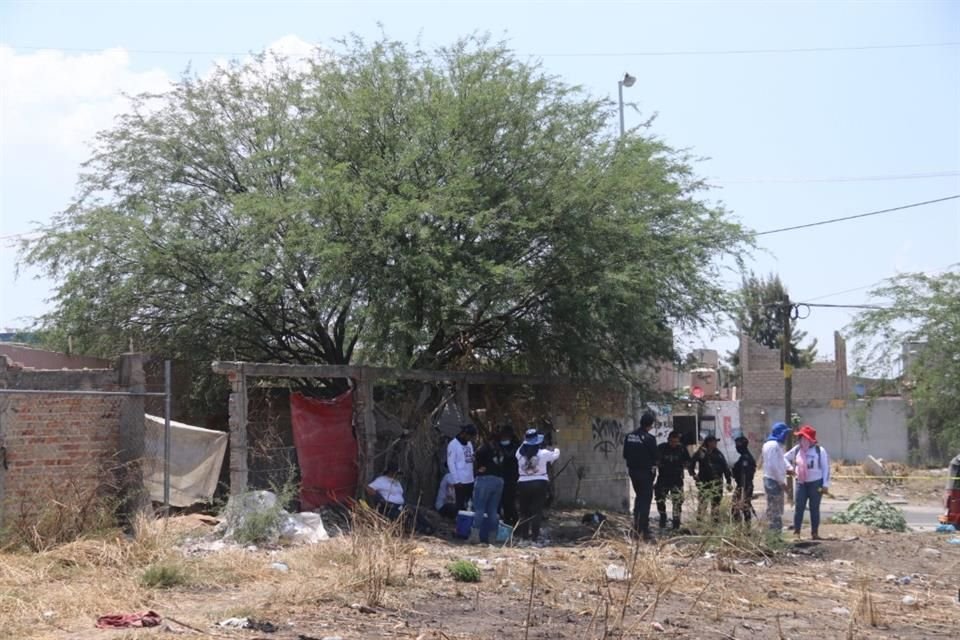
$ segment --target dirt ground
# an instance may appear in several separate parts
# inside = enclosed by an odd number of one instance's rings
[[[823,541],[765,547],[762,531],[745,534],[731,526],[662,539],[656,545],[632,545],[626,536],[627,517],[613,516],[597,531],[579,523],[582,512],[552,512],[548,523],[554,543],[546,548],[482,547],[442,538],[400,538],[372,527],[310,546],[291,548],[230,548],[216,552],[184,554],[173,545],[210,528],[195,516],[173,518],[164,526],[154,523],[136,540],[120,537],[83,541],[41,553],[0,552],[0,637],[126,640],[163,636],[293,640],[406,638],[428,640],[454,639],[761,638],[798,640],[808,638],[955,638],[960,620],[960,545],[949,545],[950,534],[877,532],[858,526],[822,525]],[[116,631],[94,629],[97,615],[153,609],[165,619],[160,628]],[[450,562],[471,559],[482,569],[478,583],[455,582],[448,569]],[[274,632],[228,629],[215,624],[230,617],[249,617],[276,625]],[[179,578],[168,588],[144,586],[144,572],[157,566],[171,567]],[[850,494],[864,490],[853,482],[835,489]],[[611,580],[608,572],[629,574],[627,580]]]

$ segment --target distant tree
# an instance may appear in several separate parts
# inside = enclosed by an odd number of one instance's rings
[[[137,347],[173,356],[342,364],[355,361],[418,368],[491,368],[596,377],[626,371],[631,364],[674,357],[670,329],[712,325],[724,306],[718,259],[741,256],[750,245],[749,235],[720,208],[706,204],[687,158],[641,128],[618,140],[610,127],[615,111],[609,101],[592,99],[497,44],[473,37],[432,53],[395,43],[350,41],[304,70],[261,56],[252,63],[219,68],[207,77],[185,76],[169,93],[139,97],[114,128],[101,134],[74,201],[27,250],[25,260],[58,280],[55,309],[43,322],[56,335],[71,335],[79,349],[110,354],[124,348],[132,337]]]
[[[901,382],[910,403],[909,426],[914,435],[925,431],[930,435],[931,453],[944,462],[960,451],[960,309],[960,271],[949,271],[939,275],[910,273],[891,278],[871,292],[871,296],[886,302],[859,313],[850,327],[855,338],[854,346],[856,367],[860,373],[891,378],[901,371]],[[903,359],[903,348],[908,343],[920,343],[907,366]]]
[[[778,275],[774,274],[764,277],[751,272],[743,280],[737,295],[736,311],[733,317],[738,333],[745,333],[761,345],[778,351],[782,349],[784,330],[784,304],[790,304],[789,294]],[[817,358],[817,339],[804,346],[800,346],[806,339],[807,333],[797,328],[797,320],[791,320],[791,341],[789,346],[788,363],[797,368],[810,367]],[[741,375],[739,349],[727,353],[726,359],[731,371],[733,379],[739,382]]]

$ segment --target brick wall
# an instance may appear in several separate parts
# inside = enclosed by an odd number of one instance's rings
[[[91,496],[100,488],[117,485],[112,471],[119,466],[123,444],[121,440],[121,413],[125,398],[113,396],[5,395],[0,395],[0,445],[5,446],[7,469],[0,468],[0,526],[12,525],[16,519],[35,517],[54,499],[69,501]],[[111,369],[75,371],[28,370],[10,366],[5,358],[0,358],[0,389],[118,390],[118,371]]]

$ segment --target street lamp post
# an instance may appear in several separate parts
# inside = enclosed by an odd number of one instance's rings
[[[624,86],[631,87],[635,84],[637,78],[625,72],[623,79],[618,81],[619,107],[620,138],[621,138],[625,135],[624,113],[623,90]]]

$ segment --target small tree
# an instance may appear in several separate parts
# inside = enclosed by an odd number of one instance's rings
[[[960,308],[960,272],[949,271],[939,275],[916,273],[903,274],[890,279],[871,291],[871,295],[887,303],[859,313],[850,327],[855,338],[856,366],[859,372],[893,378],[899,370],[902,387],[910,405],[908,423],[914,435],[924,431],[929,434],[931,449],[927,454],[941,462],[945,462],[960,450]],[[912,344],[914,353],[907,359],[903,348]]]
[[[774,274],[764,277],[751,272],[743,281],[737,295],[737,300],[733,319],[739,333],[744,333],[763,346],[781,351],[785,327],[783,314],[791,302],[789,294],[778,275]],[[800,346],[806,339],[807,333],[797,329],[795,319],[791,324],[791,341],[789,346],[788,363],[795,367],[810,367],[815,360],[817,353],[817,342],[815,338],[807,346]],[[733,378],[739,381],[741,377],[739,350],[728,352],[726,358],[729,364]]]

